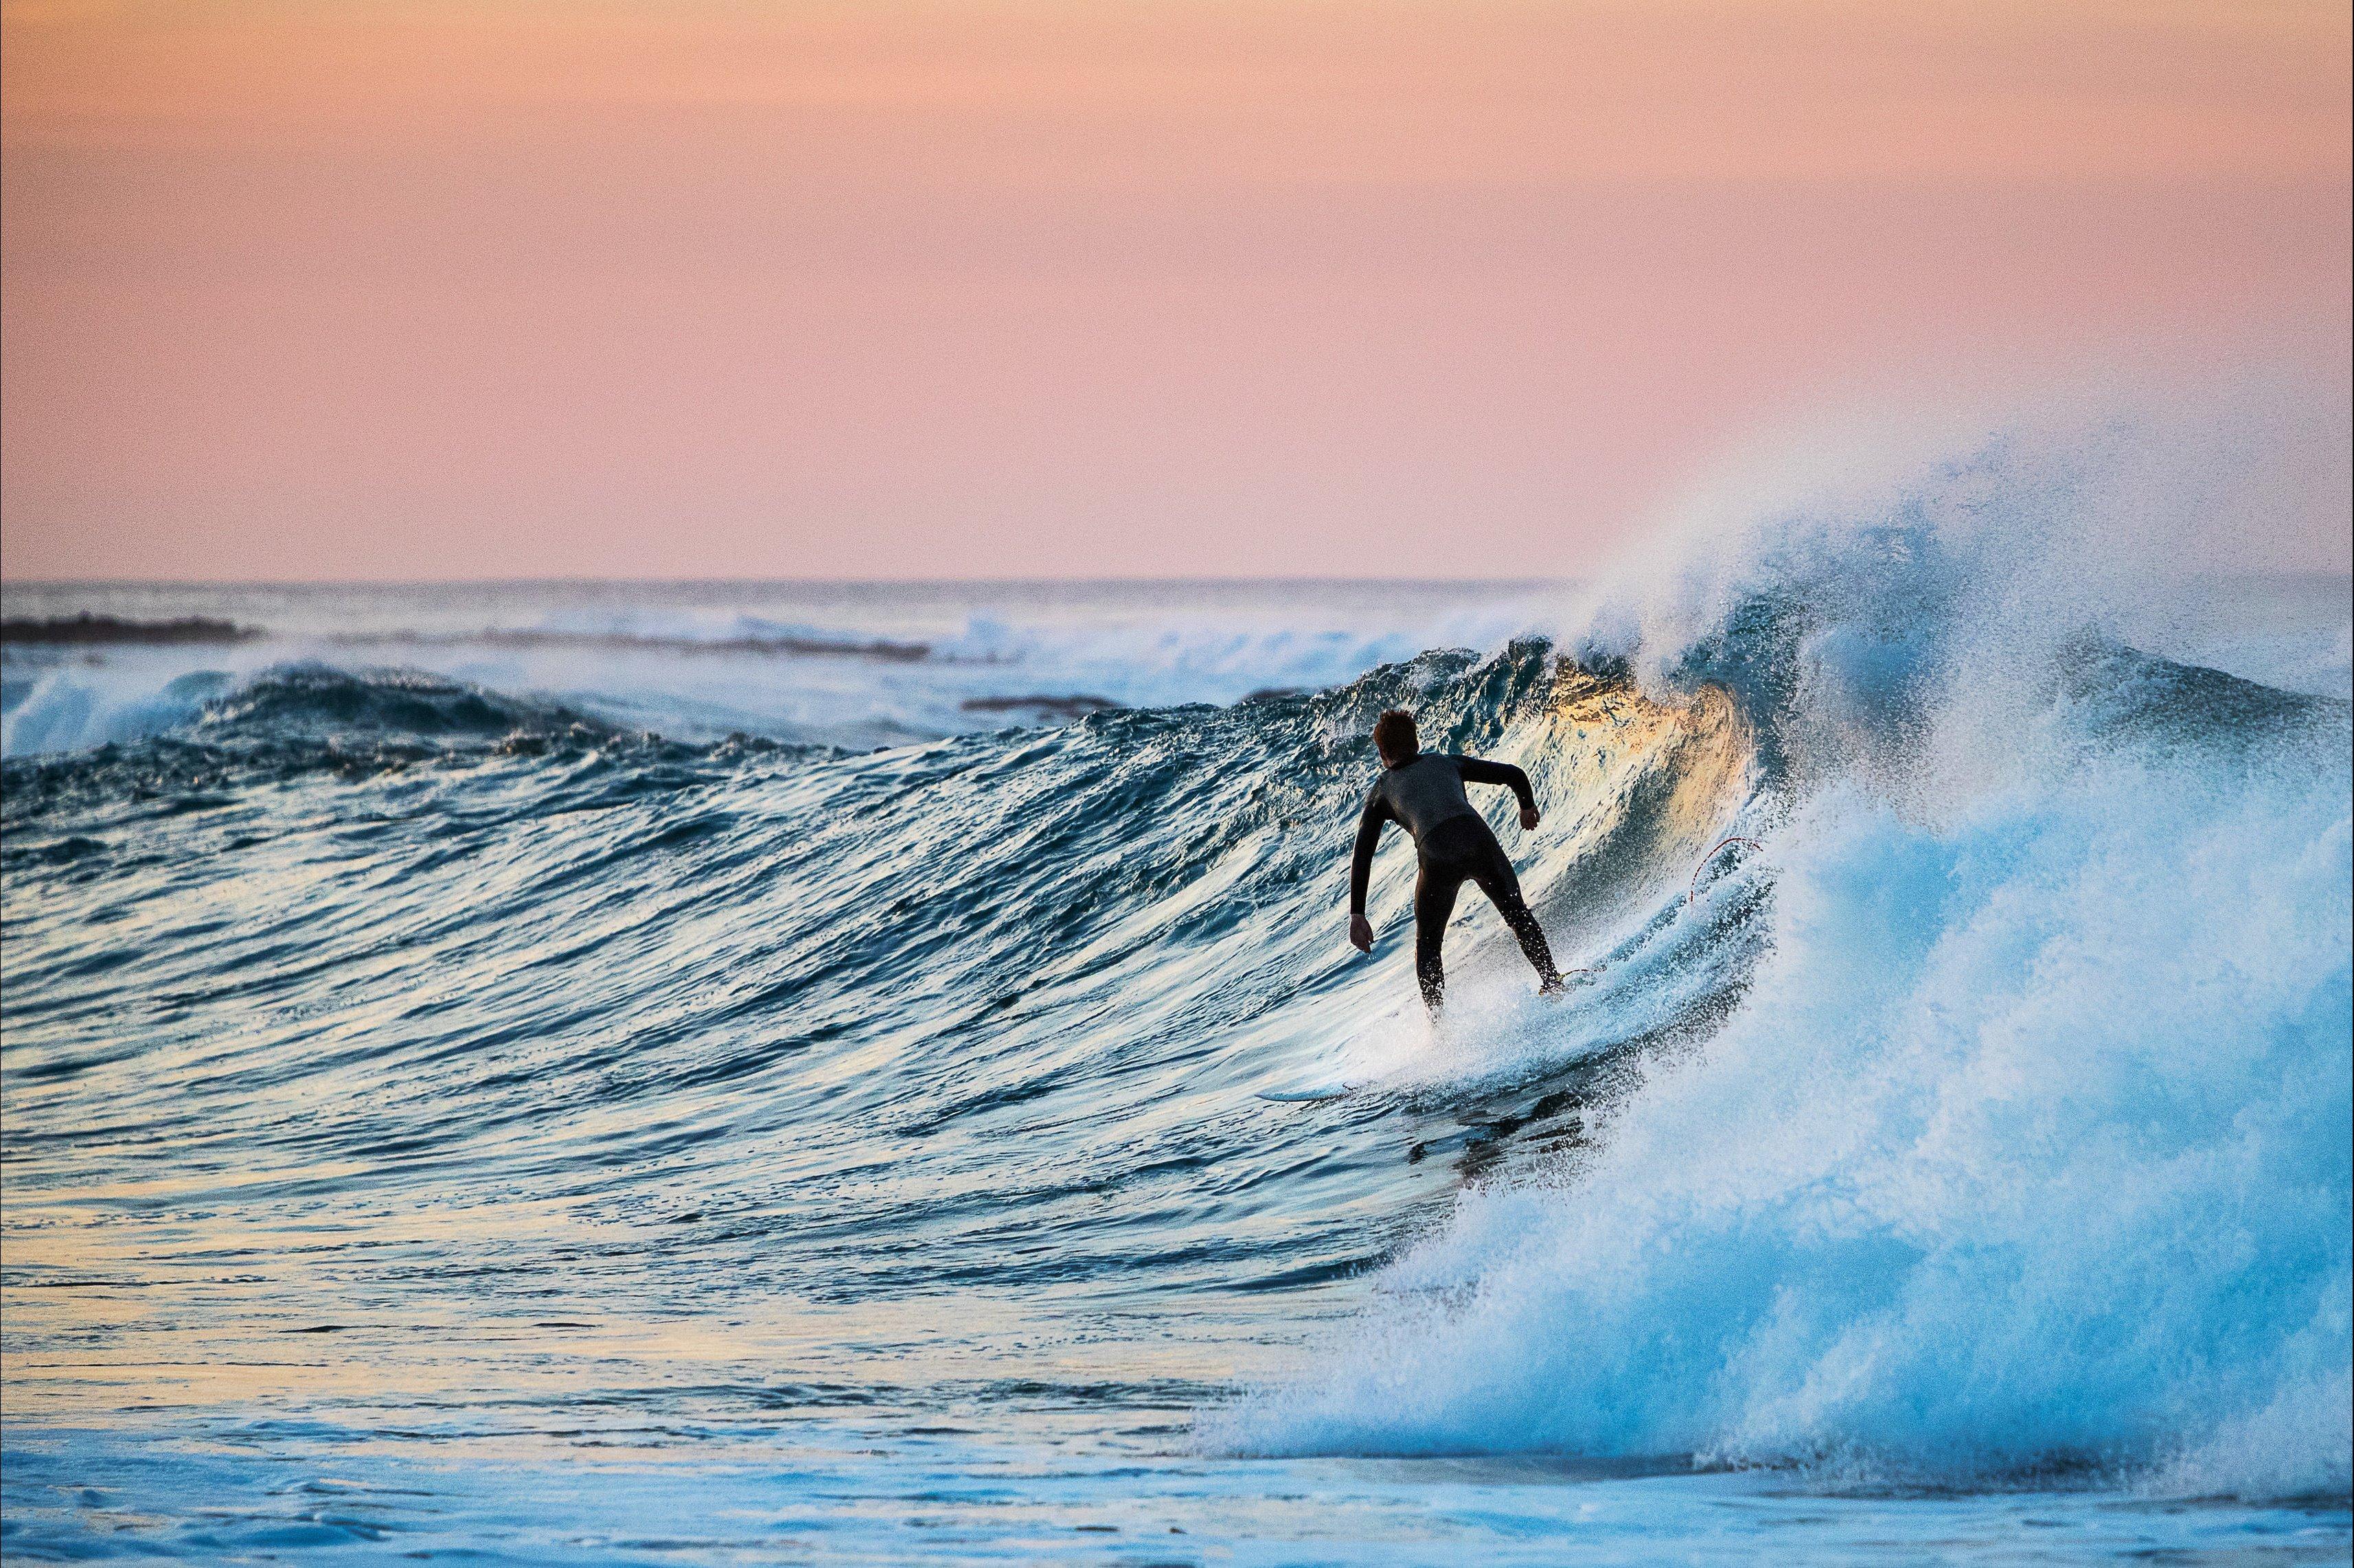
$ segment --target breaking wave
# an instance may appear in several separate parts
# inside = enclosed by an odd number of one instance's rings
[[[1862,515],[1778,517],[1633,599],[1610,603],[1585,644],[1636,660],[1655,693],[1723,683],[1756,725],[1763,785],[1745,808],[1748,894],[1703,887],[1687,922],[1746,897],[1740,1000],[1700,1042],[1637,1057],[1576,1154],[1466,1192],[1448,1218],[1380,1275],[1380,1299],[1305,1376],[1258,1391],[1207,1425],[1215,1445],[1257,1453],[1537,1451],[1788,1466],[1866,1484],[1970,1486],[2079,1473],[2190,1493],[2343,1494],[2349,1483],[2350,1059],[2349,706],[2137,653],[2104,630],[2115,619],[2073,565],[2096,556],[2075,485],[1997,453]]]
[[[1307,693],[1089,711],[1055,728],[970,733],[872,750],[708,736],[665,738],[604,711],[419,672],[279,664],[195,682],[157,733],[5,762],[11,1277],[16,1342],[76,1330],[29,1286],[116,1268],[125,1277],[217,1281],[184,1238],[223,1216],[350,1250],[323,1285],[281,1255],[153,1309],[164,1330],[342,1320],[349,1299],[456,1301],[467,1317],[727,1313],[764,1298],[869,1305],[942,1293],[1026,1293],[1057,1308],[1261,1323],[1268,1305],[1336,1288],[1371,1296],[1294,1373],[1207,1411],[1198,1436],[1214,1448],[1260,1453],[1562,1452],[1795,1467],[1831,1480],[1942,1487],[2105,1476],[2175,1491],[2342,1492],[2349,1483],[2349,705],[2166,658],[2067,568],[2098,475],[2064,482],[2014,454],[1958,465],[1867,509],[1776,517],[1557,616],[1551,638],[1427,653]],[[1522,762],[1548,821],[1532,842],[1495,810],[1564,965],[1579,970],[1569,999],[1541,1002],[1485,907],[1468,902],[1445,1019],[1433,1029],[1412,1001],[1398,850],[1377,867],[1375,963],[1341,942],[1345,854],[1384,707],[1417,708],[1428,744]],[[554,1216],[588,1213],[638,1227],[605,1243],[586,1279]],[[75,1193],[115,1194],[103,1226]]]

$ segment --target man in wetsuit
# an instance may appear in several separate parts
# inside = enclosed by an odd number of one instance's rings
[[[1385,768],[1363,807],[1354,850],[1351,887],[1351,941],[1362,952],[1371,952],[1373,933],[1365,914],[1371,864],[1384,822],[1399,821],[1415,838],[1420,868],[1416,895],[1416,971],[1426,1003],[1435,1014],[1442,1004],[1444,983],[1441,946],[1460,885],[1474,880],[1500,910],[1548,993],[1563,986],[1543,931],[1522,898],[1513,866],[1482,817],[1469,804],[1464,787],[1467,782],[1509,786],[1519,799],[1522,829],[1534,830],[1540,819],[1527,775],[1517,767],[1467,757],[1420,754],[1416,721],[1405,709],[1382,713],[1373,735]]]

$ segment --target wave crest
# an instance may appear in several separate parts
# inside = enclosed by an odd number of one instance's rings
[[[1545,1452],[1803,1467],[1826,1483],[1976,1486],[2073,1473],[2255,1496],[2345,1494],[2354,1465],[2344,1416],[2354,1252],[2354,983],[2344,913],[2354,895],[2349,706],[2136,651],[2114,630],[2129,619],[2081,582],[2083,486],[1999,454],[1935,475],[1886,514],[1770,519],[1704,572],[1666,570],[1649,619],[1593,620],[1574,644],[1589,666],[1622,660],[1654,694],[1722,686],[1757,733],[1757,793],[1744,809],[1748,961],[1704,1041],[1639,1056],[1574,1152],[1467,1190],[1450,1218],[1381,1273],[1374,1304],[1293,1380],[1266,1385],[1203,1425],[1212,1446],[1259,1454]],[[1730,959],[1732,931],[1711,935],[1712,962]]]

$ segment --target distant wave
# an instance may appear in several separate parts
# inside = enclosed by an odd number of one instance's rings
[[[748,654],[872,660],[889,662],[913,662],[938,656],[932,645],[923,641],[811,633],[740,633],[705,638],[628,632],[492,627],[443,633],[410,630],[303,635],[299,641],[349,646],[480,647],[510,650],[563,649],[648,652],[684,654]],[[11,618],[0,623],[0,643],[33,646],[145,646],[239,643],[276,636],[270,629],[199,616],[152,621],[82,611],[75,616],[42,619]]]
[[[1163,602],[1091,591],[992,602],[984,585],[966,599],[940,603],[938,594],[811,594],[798,607],[699,603],[691,596],[512,592],[482,603],[415,588],[346,595],[302,591],[227,593],[233,617],[192,590],[165,598],[175,614],[193,612],[267,629],[238,645],[8,647],[0,666],[0,750],[10,756],[76,749],[160,733],[194,716],[182,680],[242,680],[289,658],[316,658],[350,669],[403,665],[514,692],[545,694],[611,724],[706,740],[741,730],[785,742],[858,748],[913,743],[996,725],[1067,722],[1097,701],[1124,707],[1158,707],[1330,687],[1433,646],[1492,645],[1525,620],[1518,600],[1489,606],[1467,596],[1437,606],[1429,588],[1403,605],[1360,592],[1321,600],[1227,603],[1213,593]],[[154,596],[122,592],[111,602],[58,606],[130,617]]]
[[[649,652],[688,654],[752,654],[873,660],[889,662],[915,662],[937,656],[931,644],[917,641],[792,633],[729,635],[707,638],[610,631],[486,628],[479,630],[442,633],[410,631],[339,634],[327,641],[351,646],[405,645],[426,647],[477,646],[513,650],[565,649]]]
[[[11,618],[0,622],[0,643],[51,646],[217,644],[249,641],[266,635],[261,630],[205,617],[186,617],[164,620],[143,620],[83,612],[74,616],[42,619]]]
[[[1018,712],[1067,718],[1076,718],[1116,708],[1122,705],[1104,697],[1086,694],[1033,694],[984,696],[964,699],[960,705],[962,711],[976,713]]]

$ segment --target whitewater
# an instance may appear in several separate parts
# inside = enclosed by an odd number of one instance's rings
[[[2354,750],[2347,579],[2210,570],[2181,531],[2151,546],[2136,451],[2002,440],[1847,493],[1696,520],[1626,567],[1496,584],[496,585],[456,588],[8,585],[0,761],[0,1546],[10,1559],[984,1562],[2103,1561],[2122,1555],[2346,1562],[2354,1453]],[[1383,708],[1415,708],[1427,745],[1521,764],[1546,815],[1532,835],[1483,799],[1573,985],[1546,1001],[1483,899],[1458,908],[1447,1016],[1426,1022],[1411,982],[1408,853],[1393,839],[1375,863],[1371,960],[1345,946],[1346,859]]]

